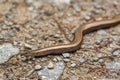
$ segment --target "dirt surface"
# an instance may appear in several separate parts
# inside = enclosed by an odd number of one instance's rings
[[[19,48],[21,52],[23,52],[29,50],[33,50],[50,46],[61,44],[69,44],[69,41],[73,40],[75,31],[79,26],[96,21],[102,20],[106,20],[112,18],[116,16],[120,16],[120,1],[118,0],[73,0],[69,3],[68,4],[64,3],[50,2],[39,0],[0,0],[0,44],[6,43],[8,42]],[[65,67],[60,76],[55,80],[99,80],[119,80],[120,78],[120,37],[119,39],[120,33],[120,25],[116,25],[118,26],[112,26],[111,28],[105,29],[97,30],[88,34],[84,35],[82,44],[80,45],[80,49],[74,52],[63,55],[50,55],[42,57],[36,58],[29,58],[24,56],[18,55],[15,56],[11,58],[8,62],[1,64],[0,65],[0,80],[46,80],[41,78],[42,75],[39,75],[37,70],[30,72],[36,65],[40,65],[43,69],[46,65],[47,66],[51,68],[54,68],[53,64],[60,62],[64,63]],[[112,67],[106,64],[112,64],[113,67]],[[54,20],[56,20],[60,23],[55,23],[57,22]],[[64,38],[66,34],[67,38]],[[117,62],[117,66],[116,68],[116,64]]]

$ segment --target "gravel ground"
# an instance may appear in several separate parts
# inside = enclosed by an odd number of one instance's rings
[[[119,80],[120,78],[120,25],[114,26],[110,28],[106,29],[102,29],[92,32],[88,34],[84,35],[82,44],[80,45],[80,49],[74,52],[70,53],[63,53],[60,55],[50,55],[42,57],[34,58],[30,58],[23,56],[19,55],[21,53],[28,50],[33,50],[50,46],[61,44],[68,44],[74,37],[74,33],[77,28],[82,25],[92,22],[102,20],[106,20],[114,17],[120,15],[120,1],[118,0],[70,0],[64,0],[66,1],[60,0],[19,0],[0,0],[0,45],[2,46],[6,43],[10,44],[15,49],[19,49],[19,54],[14,56],[14,55],[10,56],[10,59],[6,62],[0,64],[0,80],[110,80]],[[0,49],[0,54],[4,55],[3,49]],[[59,24],[55,22],[55,18],[59,23]],[[67,37],[65,39],[64,31]],[[8,53],[10,52],[5,52]]]

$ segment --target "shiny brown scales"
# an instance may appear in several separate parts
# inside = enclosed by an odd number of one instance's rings
[[[24,53],[24,55],[35,57],[38,57],[39,55],[39,57],[48,55],[53,54],[59,54],[67,52],[72,52],[78,50],[80,47],[80,43],[81,45],[83,35],[92,31],[103,28],[107,28],[111,26],[115,26],[115,25],[120,23],[120,16],[116,17],[112,19],[99,21],[93,22],[79,27],[75,32],[74,38],[72,42],[70,44],[66,44],[53,46],[48,47],[40,49],[34,50],[30,50]]]

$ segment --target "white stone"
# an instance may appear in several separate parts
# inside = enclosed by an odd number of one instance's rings
[[[19,49],[15,47],[13,47],[11,43],[4,43],[4,44],[0,46],[0,63],[3,63],[9,60],[9,58],[11,58],[13,56],[18,54],[19,53]]]
[[[49,69],[53,69],[54,67],[54,65],[52,61],[50,61],[48,65],[48,66]]]

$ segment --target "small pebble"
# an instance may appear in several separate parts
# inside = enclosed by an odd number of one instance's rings
[[[95,44],[99,45],[101,42],[101,40],[97,39],[93,41],[95,41]]]
[[[35,65],[34,69],[35,67],[35,70],[39,70],[42,69],[42,66],[38,65]]]
[[[36,13],[31,13],[32,19],[33,19],[39,15]]]
[[[30,76],[35,70],[33,68],[27,73],[26,77]]]
[[[54,67],[54,65],[52,61],[50,61],[48,65],[48,69],[53,69]]]
[[[70,53],[62,53],[63,57],[65,58],[69,58],[70,57]]]
[[[24,46],[27,48],[32,48],[32,45],[25,43],[24,42]]]
[[[39,8],[40,7],[42,3],[38,1],[33,1],[33,5],[37,8]]]
[[[89,12],[85,15],[92,16],[92,14],[93,13]]]
[[[58,61],[57,58],[54,58],[53,61],[56,62]]]
[[[85,15],[84,18],[86,20],[90,20],[92,18],[88,15]]]
[[[69,18],[67,19],[69,22],[73,22],[75,20],[73,18]]]
[[[34,30],[32,32],[33,37],[34,36],[36,36],[38,32]]]
[[[32,61],[28,61],[29,64],[32,64]]]
[[[69,62],[71,60],[67,58],[66,58],[62,60],[64,60],[64,62]]]
[[[35,1],[33,0],[26,0],[27,3],[33,3]]]
[[[38,49],[37,46],[33,45],[31,49],[31,50],[35,50]]]
[[[32,7],[28,7],[29,12],[30,11],[33,11],[34,8],[31,6]]]
[[[54,69],[47,69],[49,68],[47,66],[43,66],[45,67],[41,70],[36,71],[38,72],[38,76],[42,77],[41,78],[40,80],[58,80],[62,73],[64,69],[64,67],[65,67],[63,62],[58,62],[54,64]]]
[[[112,48],[116,47],[111,43],[109,46]]]
[[[102,35],[106,35],[107,33],[105,30],[101,29],[99,30],[97,30],[97,34]]]
[[[62,61],[62,58],[60,57],[56,57],[58,61]]]
[[[96,3],[95,5],[94,3],[94,7],[97,9],[101,9],[101,6],[100,5]]]
[[[77,64],[73,63],[72,62],[71,67],[75,67],[76,65]]]
[[[41,9],[43,10],[39,10],[40,15],[41,14],[45,13],[45,10]]]
[[[66,14],[69,18],[72,14],[70,12],[67,12]]]
[[[102,63],[105,61],[103,59],[99,59],[99,62]]]
[[[23,61],[23,62],[27,60],[27,57],[23,56],[21,57],[21,61]]]
[[[96,10],[94,11],[98,14],[100,14],[104,11],[101,9],[97,9],[99,10]]]
[[[81,63],[85,62],[85,59],[81,57],[79,57],[79,60]]]
[[[111,36],[111,38],[115,41],[119,41],[120,39],[118,36]]]
[[[71,42],[67,41],[64,41],[64,44],[69,44]]]
[[[118,1],[114,0],[113,3],[115,6],[119,4]]]
[[[80,7],[76,4],[73,5],[73,6],[76,11],[76,12],[80,12],[81,11]]]
[[[120,55],[120,51],[116,50],[118,51],[113,52],[113,55],[117,56]]]
[[[104,19],[101,17],[95,19],[96,21],[100,21]]]
[[[114,49],[110,47],[107,48],[108,51],[112,51]]]
[[[58,34],[54,34],[54,38],[60,38],[60,35]]]
[[[19,42],[15,41],[13,43],[14,46],[18,45],[18,43]]]
[[[96,56],[99,58],[100,58],[104,55],[100,53]]]
[[[93,60],[94,62],[98,61],[98,57],[94,57]]]
[[[6,31],[1,31],[1,33],[0,34],[4,36],[4,37],[8,36],[9,33]]]
[[[106,68],[111,69],[111,68],[114,69],[120,69],[120,62],[113,62],[109,63],[105,62],[105,64]]]

